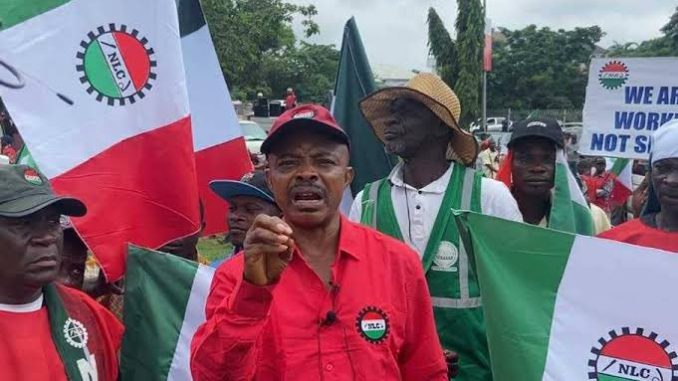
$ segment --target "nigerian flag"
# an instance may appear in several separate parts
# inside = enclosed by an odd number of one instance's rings
[[[481,288],[494,381],[581,380],[618,381],[678,381],[678,359],[675,352],[678,348],[678,306],[675,288],[678,271],[678,254],[556,231],[471,213],[461,213],[457,218],[471,252]]]
[[[205,305],[215,269],[178,257],[129,245],[124,302],[124,324],[126,328],[121,353],[121,381],[136,380],[192,380],[190,372],[190,343],[197,329],[205,320]]]

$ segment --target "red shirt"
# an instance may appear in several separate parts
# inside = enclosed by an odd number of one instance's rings
[[[601,233],[598,237],[636,245],[664,250],[678,253],[678,233],[674,232],[667,232],[647,225],[639,219],[634,219],[605,232]]]
[[[286,96],[285,101],[285,105],[287,110],[291,109],[295,107],[296,107],[296,97],[294,94],[290,94]]]
[[[342,217],[338,251],[332,270],[333,287],[329,290],[297,251],[276,285],[259,288],[243,280],[244,260],[242,253],[220,266],[215,275],[206,308],[207,322],[199,328],[192,341],[191,356],[191,370],[195,380],[254,380],[261,381],[284,380],[392,380],[425,381],[447,380],[447,369],[435,327],[429,293],[421,264],[417,254],[406,245],[371,229],[354,223]]]
[[[0,308],[0,380],[36,380],[67,381],[65,369],[61,359],[52,339],[47,308],[43,305],[32,311],[8,311],[4,308]],[[118,376],[117,356],[123,333],[123,327],[111,313],[81,292],[63,287],[66,292],[71,292],[87,305],[94,314],[104,336],[106,352],[110,363],[116,365],[109,375],[98,374],[98,381],[116,381]],[[95,359],[100,362],[105,359]]]

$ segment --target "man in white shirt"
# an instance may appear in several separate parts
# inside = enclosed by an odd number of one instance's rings
[[[414,77],[406,86],[382,89],[363,99],[360,104],[361,110],[388,151],[403,159],[393,170],[389,177],[367,185],[357,196],[351,209],[350,218],[372,226],[382,232],[404,241],[417,250],[422,259],[432,297],[436,320],[443,347],[457,351],[460,357],[459,377],[455,380],[468,381],[486,381],[492,379],[486,342],[479,287],[450,211],[454,209],[470,210],[522,222],[522,217],[517,205],[506,186],[466,167],[475,162],[479,148],[473,136],[459,127],[458,122],[461,110],[457,96],[440,78],[432,74],[424,73]]]

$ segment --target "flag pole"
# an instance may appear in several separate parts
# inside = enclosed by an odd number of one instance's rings
[[[483,66],[483,84],[482,89],[483,87],[482,94],[482,130],[487,132],[487,72]],[[483,0],[483,19],[484,23],[487,23],[486,0]],[[485,27],[482,32],[485,33]],[[485,42],[485,35],[484,40]]]

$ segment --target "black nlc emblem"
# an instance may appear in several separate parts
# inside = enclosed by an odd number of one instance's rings
[[[148,44],[148,40],[135,29],[129,30],[126,25],[122,25],[118,28],[115,24],[109,24],[108,27],[100,26],[96,30],[88,33],[87,38],[80,43],[81,50],[76,55],[79,61],[76,69],[81,75],[80,82],[84,84],[88,93],[96,95],[96,99],[101,102],[105,101],[110,106],[132,104],[145,97],[147,91],[153,88],[152,82],[157,78],[154,70],[157,66],[157,62],[153,59],[154,51]]]

